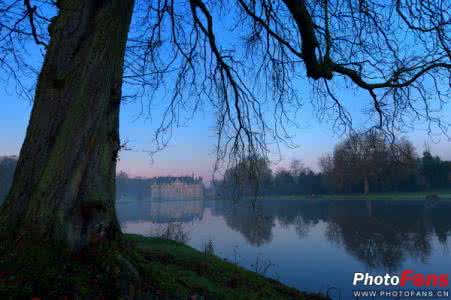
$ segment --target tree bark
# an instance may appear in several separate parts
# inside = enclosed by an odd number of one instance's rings
[[[101,243],[117,240],[121,233],[115,211],[115,174],[117,155],[120,148],[119,133],[119,115],[125,47],[135,0],[58,0],[59,13],[49,27],[51,39],[38,80],[33,107],[24,143],[21,150],[12,188],[0,213],[1,228],[13,234],[16,239],[30,233],[33,238],[65,243],[70,249],[75,251]]]
[[[369,194],[370,188],[369,183],[369,179],[367,175],[365,175],[364,178],[364,193],[365,195]]]

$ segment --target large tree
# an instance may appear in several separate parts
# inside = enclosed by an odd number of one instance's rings
[[[272,172],[267,159],[256,157],[249,157],[249,158],[240,162],[234,166],[228,169],[224,173],[223,180],[219,182],[216,182],[216,188],[218,189],[218,193],[222,196],[235,198],[236,199],[243,196],[254,196],[267,194],[271,191],[272,183]]]
[[[396,190],[408,184],[410,189],[415,182],[416,168],[416,156],[414,147],[409,141],[403,138],[398,141],[393,142],[386,139],[383,135],[373,129],[372,131],[360,133],[354,133],[336,146],[333,154],[332,163],[332,173],[336,182],[337,190],[341,192],[349,192],[362,191],[366,194],[376,191]]]
[[[72,249],[76,250],[104,240],[114,240],[120,230],[115,214],[114,201],[116,159],[120,147],[118,129],[125,48],[133,7],[133,1],[57,1],[58,15],[52,20],[49,28],[50,42],[46,49],[45,59],[38,79],[30,121],[16,170],[13,185],[1,213],[2,225],[17,236],[31,234],[38,239],[64,241]],[[38,16],[37,8],[29,8],[30,2],[25,0],[25,14],[32,19]],[[36,40],[41,40],[33,30],[35,25],[30,27]]]
[[[30,77],[36,68],[37,51],[30,44],[35,43],[45,57],[38,73],[31,116],[11,190],[1,210],[1,224],[6,231],[18,239],[28,235],[49,242],[61,241],[74,251],[120,240],[121,232],[114,212],[115,168],[120,144],[118,132],[120,101],[132,97],[162,97],[162,89],[169,101],[156,137],[157,145],[164,146],[173,128],[180,120],[179,112],[184,109],[194,111],[210,103],[217,116],[218,159],[230,162],[267,153],[269,144],[274,141],[287,141],[290,136],[286,130],[300,104],[303,83],[311,82],[320,112],[333,115],[339,129],[352,127],[352,117],[340,89],[357,89],[369,115],[368,127],[376,127],[392,135],[413,118],[425,120],[431,129],[446,130],[447,124],[436,111],[449,101],[451,73],[450,24],[451,3],[447,0],[337,0],[233,0],[225,1],[191,0],[186,1],[164,0],[135,1],[131,0],[1,0],[0,5],[0,64],[6,79],[16,79],[18,92],[28,91],[22,77]],[[121,95],[124,80],[132,93]]]

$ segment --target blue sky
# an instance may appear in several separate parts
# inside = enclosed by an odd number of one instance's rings
[[[207,180],[211,177],[215,156],[214,149],[216,137],[214,131],[214,114],[207,112],[199,113],[190,121],[189,125],[176,129],[173,137],[167,148],[151,157],[148,152],[153,146],[152,141],[154,131],[159,122],[158,113],[164,104],[151,106],[155,113],[150,117],[140,114],[141,108],[137,103],[129,103],[122,106],[121,117],[121,137],[123,141],[128,141],[129,151],[123,151],[120,155],[118,169],[135,176],[182,175],[193,173],[202,176]],[[290,132],[297,147],[293,149],[282,147],[280,156],[273,152],[274,168],[284,167],[288,165],[290,160],[294,158],[299,158],[309,167],[316,169],[318,158],[324,153],[332,151],[334,146],[342,137],[334,133],[331,123],[321,122],[317,119],[311,106],[307,104],[299,116],[300,122],[299,128],[292,128]],[[0,92],[0,98],[2,102],[0,113],[0,155],[13,155],[19,152],[24,137],[32,103],[15,95],[12,85],[3,86]],[[446,159],[451,159],[451,143],[443,136],[437,135],[432,138],[425,133],[423,125],[417,123],[417,128],[408,132],[406,136],[411,139],[419,152],[423,150],[424,144],[428,143],[432,151]],[[354,114],[355,120],[364,122],[364,116],[355,108]],[[358,103],[366,103],[365,99],[358,99],[351,95],[352,101]],[[451,116],[451,111],[449,107],[442,113],[444,117]]]
[[[199,113],[190,121],[189,125],[176,129],[168,147],[151,158],[148,152],[152,147],[153,134],[160,121],[159,116],[166,103],[159,101],[151,106],[152,116],[140,115],[141,107],[136,103],[129,103],[122,105],[121,120],[121,135],[122,141],[128,141],[127,145],[131,150],[121,152],[117,171],[124,171],[135,176],[181,175],[194,173],[208,179],[212,172],[215,156],[214,150],[216,139],[214,128],[216,119],[209,109]],[[342,137],[336,134],[330,122],[320,122],[310,102],[311,96],[308,81],[299,81],[299,89],[305,104],[297,119],[299,126],[291,128],[290,132],[297,147],[293,149],[286,147],[281,148],[281,156],[276,153],[272,153],[271,157],[274,161],[274,168],[289,166],[289,161],[295,158],[300,159],[309,167],[317,169],[318,158],[323,154],[332,151],[334,146]],[[32,103],[28,100],[18,97],[14,91],[14,82],[0,82],[0,156],[18,154],[24,137]],[[407,136],[415,145],[418,153],[422,152],[427,142],[433,153],[439,155],[443,158],[451,160],[451,141],[442,135],[427,136],[424,124],[417,123],[414,129],[408,129],[403,135]],[[363,112],[371,103],[367,96],[345,89],[341,89],[338,94],[352,114],[355,127],[364,126],[367,120]],[[42,57],[36,49],[30,52],[30,58],[35,66],[39,64]],[[451,120],[451,103],[448,103],[441,115],[444,120]],[[228,40],[232,38],[219,29],[221,40]],[[305,72],[302,68],[298,72]]]

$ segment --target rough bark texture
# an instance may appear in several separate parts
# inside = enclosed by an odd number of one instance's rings
[[[18,238],[29,233],[35,238],[66,243],[73,251],[105,241],[111,241],[120,236],[120,228],[116,217],[114,204],[115,194],[115,173],[117,154],[120,148],[119,133],[119,115],[125,47],[134,4],[134,0],[57,0],[59,13],[49,28],[51,40],[39,78],[31,117],[17,167],[12,188],[0,215],[3,228],[12,233]]]

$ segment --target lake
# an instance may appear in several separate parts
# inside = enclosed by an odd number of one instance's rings
[[[355,271],[373,275],[398,274],[403,270],[410,269],[422,274],[448,274],[451,269],[451,202],[440,202],[432,207],[423,201],[400,201],[308,200],[267,200],[254,203],[247,201],[174,201],[152,202],[143,197],[134,200],[126,196],[127,202],[117,204],[118,216],[124,232],[150,236],[161,234],[169,224],[178,223],[188,237],[187,244],[202,251],[211,242],[216,255],[254,271],[259,272],[301,290],[328,293],[334,299],[354,299],[352,282]]]

